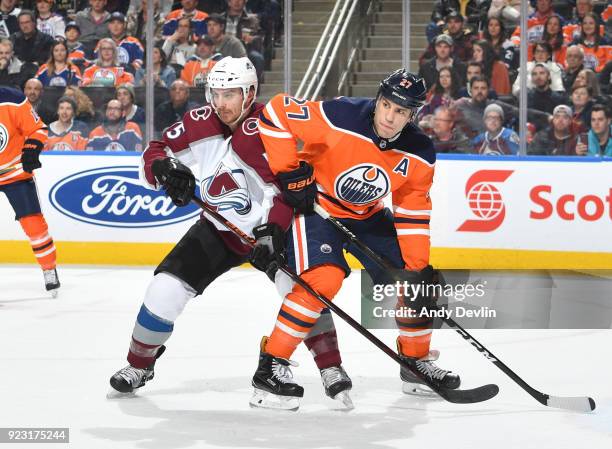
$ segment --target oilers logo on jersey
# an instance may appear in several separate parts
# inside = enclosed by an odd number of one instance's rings
[[[8,131],[4,125],[0,124],[0,152],[3,152],[7,146],[9,139]]]
[[[238,215],[247,215],[251,210],[251,202],[244,172],[242,169],[230,169],[224,165],[220,164],[215,174],[205,179],[201,182],[201,190],[204,201],[215,208],[219,212],[230,210],[234,210]]]
[[[335,185],[335,195],[340,199],[347,202],[360,205],[367,204],[385,197],[390,192],[390,180],[386,172],[379,166],[372,164],[360,164],[350,168],[342,173],[336,178]]]

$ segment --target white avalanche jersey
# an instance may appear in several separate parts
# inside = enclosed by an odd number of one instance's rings
[[[292,210],[282,202],[279,188],[266,160],[264,148],[259,136],[257,116],[264,105],[254,104],[250,113],[240,126],[232,133],[218,118],[210,106],[206,106],[187,112],[181,121],[174,124],[165,130],[161,141],[152,141],[144,152],[141,161],[141,180],[149,187],[156,190],[160,188],[152,174],[151,167],[154,160],[170,156],[176,158],[186,165],[192,167],[199,183],[201,198],[244,232],[252,236],[252,228],[268,222],[275,222],[286,230],[291,220]],[[235,252],[246,253],[247,249],[242,245],[236,245],[236,239],[228,236],[228,232],[221,232],[222,236]],[[205,217],[220,231],[229,230],[204,213]]]

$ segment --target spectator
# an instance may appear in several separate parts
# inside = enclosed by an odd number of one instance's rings
[[[115,42],[109,38],[103,38],[99,44],[99,56],[92,66],[86,69],[83,75],[82,86],[110,86],[114,87],[126,83],[133,83],[134,79],[133,75],[126,71],[118,62],[118,51]]]
[[[503,127],[504,119],[504,113],[502,107],[496,104],[489,104],[484,111],[484,115],[485,131],[474,138],[471,143],[472,144],[473,152],[482,155],[514,155],[518,153],[519,145],[519,136],[511,129]]]
[[[90,128],[93,123],[99,121],[92,101],[78,86],[67,86],[64,92],[64,95],[74,99],[77,105],[76,112],[76,119],[85,123]]]
[[[122,66],[132,73],[141,68],[143,64],[144,52],[144,48],[139,40],[131,36],[126,36],[126,16],[119,12],[111,13],[108,24],[108,28],[110,37],[115,43],[117,47],[119,65]],[[100,45],[99,43],[94,52],[94,57],[98,59],[98,48]]]
[[[33,62],[42,65],[49,57],[50,53],[50,49],[54,41],[49,35],[39,32],[36,28],[34,14],[28,10],[22,10],[18,16],[18,22],[20,31],[11,36],[15,53],[22,62]]]
[[[467,62],[472,56],[472,42],[476,39],[476,35],[470,30],[464,28],[464,20],[462,15],[457,12],[451,12],[446,18],[447,29],[443,34],[450,36],[453,41],[453,59],[461,60],[463,62]],[[419,62],[421,64],[428,59],[432,58],[435,53],[435,48],[436,38],[429,45],[425,52],[421,56]]]
[[[141,127],[145,124],[145,112],[143,108],[135,104],[135,93],[134,86],[130,84],[124,84],[117,87],[115,98],[121,103],[123,116],[126,121],[131,121],[137,123]]]
[[[584,52],[584,66],[597,72],[601,71],[609,59],[612,58],[612,50],[606,37],[602,35],[597,15],[593,13],[586,13],[581,22],[580,27],[580,36],[573,41],[573,45],[577,45],[581,46]]]
[[[469,140],[455,125],[452,111],[446,106],[442,106],[435,110],[433,120],[433,135],[431,136],[436,153],[465,153],[469,148]]]
[[[552,61],[552,49],[549,43],[542,41],[535,44],[534,57],[534,61],[528,61],[526,70],[527,76],[527,88],[531,90],[534,86],[534,82],[531,77],[533,70],[536,65],[542,65],[548,70],[552,90],[558,92],[564,92],[564,88],[562,78],[562,68],[556,63]],[[514,96],[518,97],[520,89],[520,70],[512,88],[512,92]]]
[[[483,39],[489,42],[493,49],[496,53],[499,61],[501,61],[507,66],[511,80],[515,78],[518,67],[519,61],[517,49],[514,45],[507,37],[507,32],[503,22],[494,17],[488,19],[481,34]]]
[[[146,26],[148,10],[147,7],[147,0],[141,0],[140,5],[136,6],[133,4],[137,2],[132,1],[127,16],[127,34],[134,37],[142,42],[146,42]],[[162,10],[160,6],[160,0],[154,0],[154,34],[156,41],[162,38],[162,29],[164,22],[162,15]],[[169,2],[165,2],[164,3],[169,4]]]
[[[511,93],[510,83],[507,66],[503,62],[499,61],[497,55],[488,41],[484,40],[479,40],[474,42],[473,47],[473,53],[474,61],[482,64],[485,70],[485,75],[491,82],[491,88],[499,95],[507,95]]]
[[[178,20],[176,31],[172,35],[165,39],[162,48],[167,57],[169,64],[179,71],[183,68],[189,58],[190,58],[195,54],[196,46],[192,41],[191,22],[189,18],[183,18]]]
[[[170,12],[166,17],[166,19],[162,29],[162,35],[166,38],[170,37],[176,32],[178,25],[178,21],[183,18],[189,18],[191,23],[191,28],[195,34],[199,37],[207,33],[207,27],[206,20],[209,15],[205,12],[201,11],[196,8],[197,0],[181,0],[182,8]]]
[[[0,38],[9,38],[13,34],[19,32],[19,27],[17,17],[21,9],[15,7],[17,0],[0,0]]]
[[[457,97],[457,93],[460,87],[458,78],[454,71],[449,67],[444,67],[438,72],[438,76],[435,83],[429,91],[427,95],[425,106],[419,112],[419,120],[428,120],[433,113],[441,106],[450,106]]]
[[[164,52],[158,45],[153,48],[153,67],[148,69],[147,71],[152,71],[155,85],[161,87],[168,88],[176,78],[176,73],[174,69],[168,65],[167,58]],[[135,81],[136,85],[145,85],[145,71],[143,67],[136,72]]]
[[[466,68],[462,61],[455,58],[451,58],[451,54],[453,46],[453,39],[449,36],[445,34],[441,34],[435,38],[434,42],[435,56],[423,64],[419,70],[419,76],[425,80],[426,86],[433,86],[438,76],[438,71],[444,67],[451,67],[458,77],[460,84],[465,84],[465,78]]]
[[[47,34],[53,38],[64,38],[65,23],[63,17],[56,13],[52,12],[52,10],[55,0],[36,0],[37,28],[41,33]]]
[[[612,59],[604,66],[604,69],[598,74],[599,78],[599,82],[603,93],[608,96],[612,95]]]
[[[64,41],[56,41],[51,48],[51,55],[47,63],[41,66],[35,77],[40,80],[44,87],[64,87],[68,85],[79,85],[82,81],[80,69],[68,60],[68,47]]]
[[[215,14],[211,14],[206,20],[208,28],[208,34],[215,44],[215,51],[219,53],[224,57],[230,56],[236,58],[244,57],[247,56],[245,48],[241,41],[237,37],[226,35],[225,32],[225,25],[226,23],[224,15]]]
[[[558,105],[553,111],[553,115],[550,126],[537,132],[528,150],[528,154],[539,155],[551,155],[555,156],[562,155],[576,155],[576,147],[578,140],[578,134],[572,130],[572,126],[573,111],[568,105]]]
[[[160,104],[155,111],[155,128],[157,132],[161,132],[166,128],[176,122],[182,120],[183,115],[189,110],[198,106],[194,103],[189,101],[189,89],[187,84],[182,80],[178,79],[170,86],[170,100]]]
[[[494,18],[499,20],[510,27],[513,27],[518,24],[520,17],[520,0],[492,0],[487,15],[489,19]]]
[[[271,49],[274,44],[279,45],[283,27],[282,18],[282,11],[279,0],[248,0],[248,6],[251,12],[257,14],[261,27],[264,31],[265,40],[264,47]],[[217,12],[222,13],[225,8],[218,9],[209,7],[209,9],[203,9],[211,13]],[[221,2],[222,0],[211,0]]]
[[[600,104],[597,104],[593,106],[591,113],[591,128],[588,134],[588,156],[595,156],[612,157],[612,127],[611,129],[612,116],[608,108]]]
[[[260,31],[259,20],[256,14],[248,12],[245,6],[247,0],[228,0],[228,7],[225,16],[226,22],[225,33],[230,36],[234,36],[242,42],[246,49],[248,58],[255,66],[259,81],[261,82],[265,64],[263,53],[263,36]]]
[[[45,124],[50,123],[55,120],[55,111],[47,102],[43,102],[41,98],[42,97],[43,87],[42,83],[37,78],[31,78],[24,84],[24,94],[32,106],[35,112],[38,114]]]
[[[85,150],[88,142],[87,137],[87,126],[82,122],[75,120],[76,103],[71,97],[63,97],[59,98],[57,112],[58,120],[49,124],[49,138],[44,147],[45,150],[64,151]]]
[[[533,68],[531,74],[531,78],[533,82],[533,88],[528,90],[528,108],[532,108],[546,113],[551,114],[556,106],[563,104],[567,101],[564,95],[551,89],[550,73],[546,65],[538,63]]]
[[[85,56],[85,48],[79,40],[80,36],[80,27],[73,21],[67,23],[65,30],[66,43],[68,50],[68,60],[79,67],[81,72],[89,63]]]
[[[82,11],[80,11],[76,14],[75,21],[79,27],[81,34],[80,39],[89,51],[93,50],[97,42],[101,39],[109,36],[108,25],[110,18],[110,13],[106,10],[107,0],[89,0],[89,7]]]
[[[592,70],[588,69],[583,69],[577,75],[572,88],[580,86],[581,87],[590,87],[592,92],[592,97],[596,98],[600,97],[602,93],[600,87],[597,75]]]
[[[564,38],[566,43],[570,43],[576,39],[580,37],[581,30],[580,29],[580,24],[584,18],[585,14],[593,12],[593,5],[592,0],[576,0],[576,4],[573,15],[572,19],[563,28]]]
[[[476,76],[484,76],[484,69],[482,63],[477,62],[472,60],[468,63],[467,68],[467,80],[468,84],[464,87],[460,88],[457,94],[457,98],[470,97],[469,81]],[[497,94],[493,89],[489,89],[489,92],[487,98],[491,100],[495,100],[498,98]]]
[[[224,57],[219,53],[214,53],[215,45],[212,39],[208,36],[202,36],[198,41],[196,53],[187,63],[181,73],[181,79],[185,81],[189,86],[193,87],[204,88],[206,85],[206,78],[208,73],[216,63],[218,61]]]
[[[552,60],[562,67],[565,66],[567,48],[565,45],[560,16],[552,15],[546,20],[542,37],[542,41],[546,42],[551,45],[552,53]],[[534,46],[528,46],[528,59],[533,60],[533,52]]]
[[[593,93],[591,87],[576,86],[578,87],[573,88],[571,96],[571,101],[574,112],[573,123],[573,129],[577,132],[585,132],[589,129],[591,110],[593,106]]]
[[[555,14],[553,9],[552,0],[536,0],[536,9],[529,17],[527,23],[527,35],[528,43],[532,44],[543,39],[544,25],[549,17]],[[520,34],[521,32],[520,27],[516,27],[512,37],[514,43],[518,47],[520,43]]]
[[[479,0],[437,0],[435,4],[431,17],[431,22],[426,29],[426,34],[429,42],[432,42],[435,37],[439,34],[448,16],[453,13],[459,14],[463,17],[467,17],[468,24],[472,30],[478,30],[480,27],[480,22],[486,18],[486,3]]]
[[[483,118],[484,110],[488,104],[487,99],[489,88],[489,81],[483,76],[474,76],[469,83],[471,97],[458,99],[451,108],[455,116],[455,123],[468,138],[472,138],[485,131],[483,124]]]
[[[120,102],[115,99],[111,99],[107,104],[105,111],[105,117],[101,125],[93,129],[89,135],[89,141],[87,146],[87,150],[116,152],[133,151],[142,152],[142,134],[138,125],[134,122],[126,121],[122,115],[122,107]]]
[[[570,92],[576,77],[580,71],[584,69],[584,50],[579,45],[571,45],[566,52],[566,67],[562,74],[562,78],[565,91]]]
[[[23,63],[14,55],[12,42],[8,39],[4,38],[0,40],[0,85],[9,86],[21,90],[26,78],[22,72]]]

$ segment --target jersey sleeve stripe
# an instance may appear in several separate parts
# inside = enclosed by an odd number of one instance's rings
[[[430,234],[430,230],[428,229],[397,229],[396,231],[398,236],[405,235],[422,235],[429,236]]]
[[[14,164],[19,161],[20,161],[21,157],[21,154],[20,154],[10,161],[2,165],[0,165],[0,169],[3,169],[8,167]]]
[[[286,131],[278,117],[271,103],[268,103],[265,108],[265,110],[268,114],[269,115],[271,120],[277,128],[282,129],[280,130]]]
[[[402,223],[409,224],[426,224],[426,225],[430,224],[430,220],[428,219],[419,219],[409,218],[395,217],[394,220],[396,224]]]
[[[397,214],[409,215],[414,216],[430,216],[431,214],[431,210],[414,210],[406,209],[399,207],[395,206],[393,211]]]
[[[280,132],[269,130],[263,127],[260,127],[259,130],[261,133],[267,136],[278,138],[287,139],[293,139],[293,135],[287,132]]]
[[[272,128],[278,128],[274,123],[267,118],[263,112],[259,114],[259,120],[265,124],[266,125]]]

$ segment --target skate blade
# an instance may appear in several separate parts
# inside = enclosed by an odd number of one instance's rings
[[[433,398],[439,396],[435,392],[425,385],[424,384],[407,382],[403,381],[402,384],[402,389],[403,393],[410,395],[422,397],[429,397]]]
[[[249,403],[252,408],[263,408],[279,410],[297,411],[299,407],[299,398],[297,397],[281,396],[262,390],[255,388],[253,395],[250,400]]]
[[[349,411],[354,409],[355,408],[351,398],[348,392],[349,391],[343,391],[339,393],[332,399],[339,402],[343,404],[344,408],[341,410],[345,411]]]
[[[59,293],[59,289],[51,289],[53,290],[49,290],[49,294],[50,293],[52,298],[55,299],[57,298]]]
[[[121,399],[128,399],[137,397],[135,393],[136,392],[130,392],[126,393],[120,392],[112,388],[106,393],[106,398],[110,400]]]

